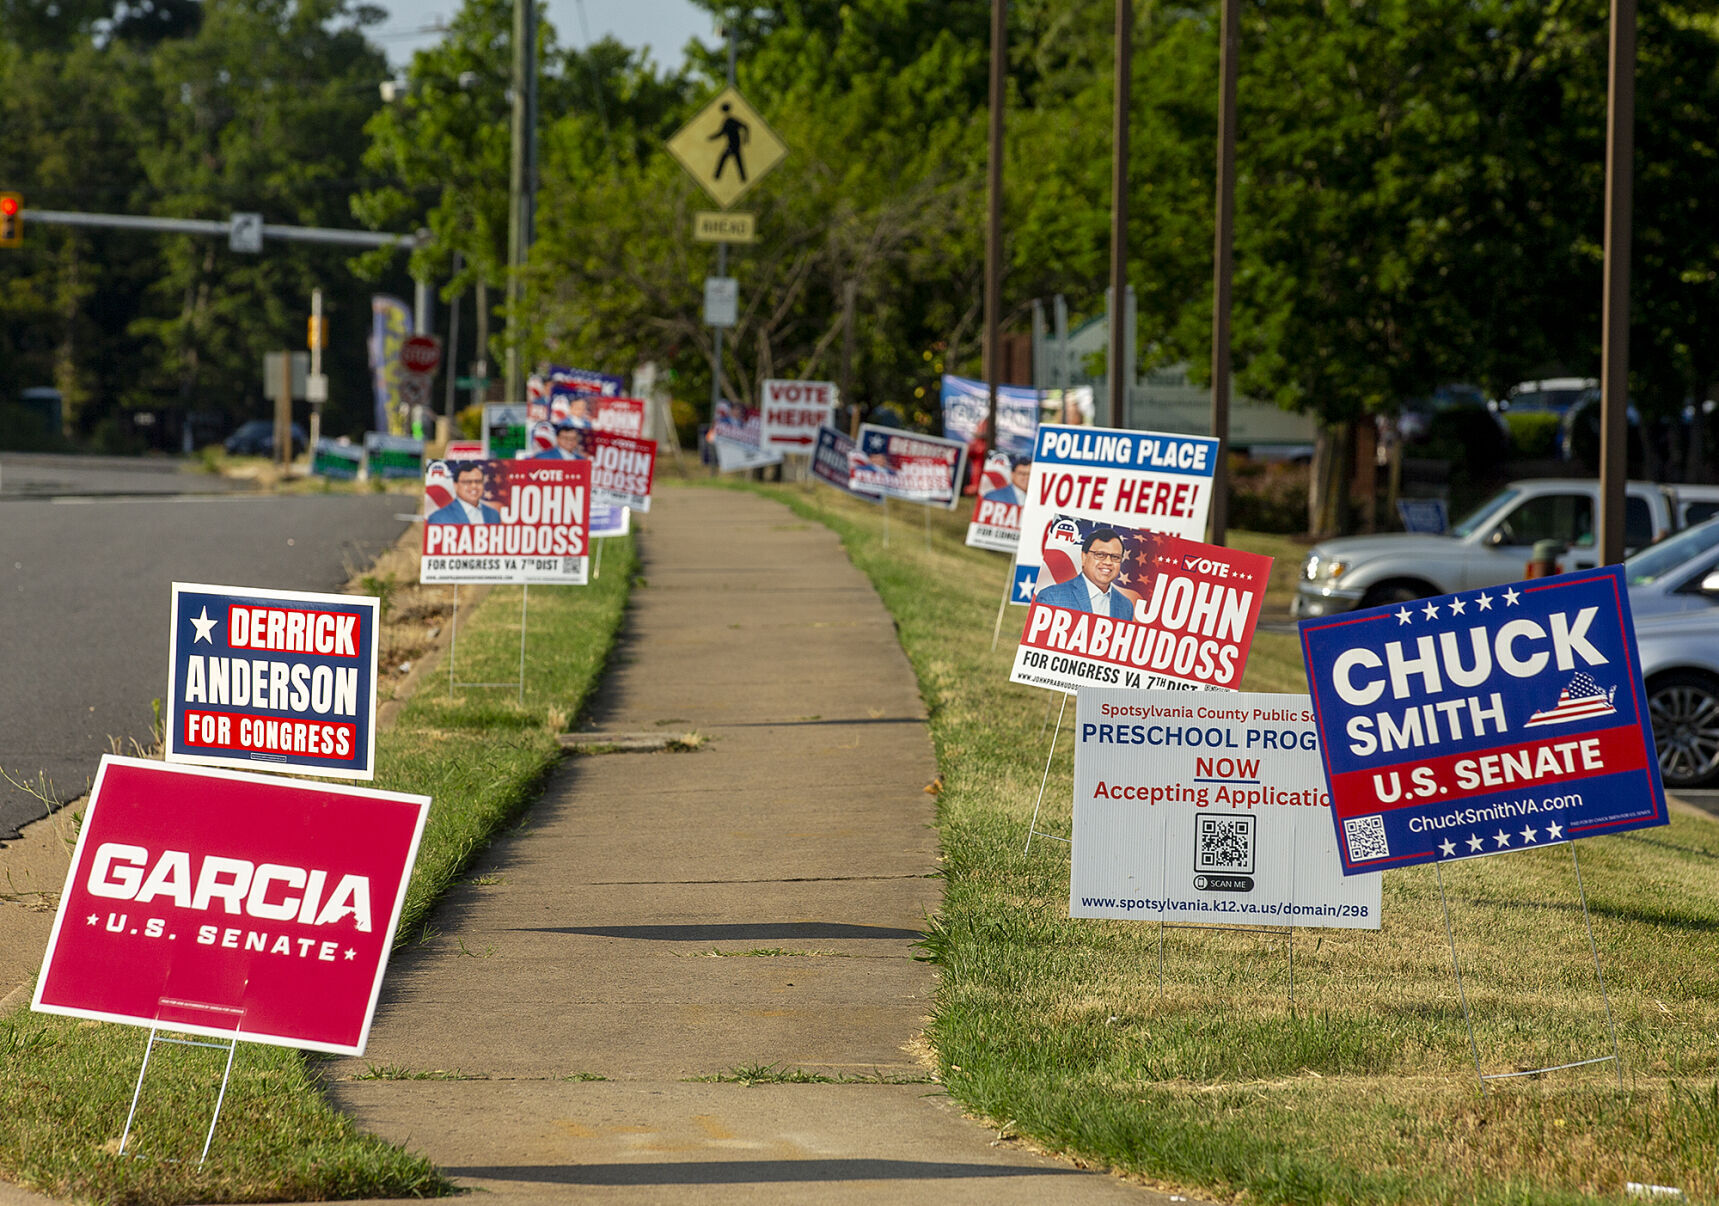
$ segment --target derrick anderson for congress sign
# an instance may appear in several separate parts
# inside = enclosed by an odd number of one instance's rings
[[[173,585],[165,758],[170,761],[366,780],[374,777],[377,598],[177,583]]]
[[[1668,823],[1622,570],[1613,566],[1301,622],[1300,630],[1345,874],[1529,848]]]
[[[110,756],[102,761],[82,824],[32,1003],[39,1011],[334,1052],[362,1054],[430,798]]]

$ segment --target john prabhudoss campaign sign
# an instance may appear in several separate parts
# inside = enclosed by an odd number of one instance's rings
[[[587,578],[591,492],[591,463],[586,460],[433,461],[426,473],[425,519],[420,574],[423,583],[507,583],[584,585]]]
[[[1082,689],[1077,698],[1070,915],[1209,924],[1295,925],[1377,929],[1380,924],[1380,875],[1345,877],[1339,862],[1311,705],[1308,695],[1178,693]]]
[[[1071,516],[1057,516],[1048,527],[1036,597],[1030,606],[1010,678],[1015,682],[1070,691],[1090,686],[1161,689],[1236,688],[1240,681],[1261,609],[1271,563],[1269,557]]]
[[[430,798],[109,756],[103,758],[78,837],[32,1004],[39,1011],[348,1054],[363,1053]]]
[[[1622,570],[1613,566],[1301,622],[1300,631],[1345,872],[1353,873],[1518,850],[1668,823]]]

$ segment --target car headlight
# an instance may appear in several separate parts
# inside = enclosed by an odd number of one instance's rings
[[[1306,559],[1303,566],[1303,578],[1311,582],[1331,582],[1341,577],[1349,567],[1346,561],[1339,559],[1323,559],[1314,553]]]

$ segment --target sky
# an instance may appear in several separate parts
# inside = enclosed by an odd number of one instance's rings
[[[714,18],[686,0],[540,0],[561,44],[580,48],[587,44],[586,29],[592,42],[610,34],[628,46],[650,46],[654,61],[671,71],[682,63],[682,48],[691,37],[714,41]],[[391,13],[388,21],[368,31],[398,67],[406,66],[414,50],[436,43],[439,34],[414,32],[439,20],[453,17],[461,0],[377,0]]]

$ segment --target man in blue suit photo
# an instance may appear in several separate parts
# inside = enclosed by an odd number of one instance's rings
[[[456,471],[454,481],[454,499],[448,504],[429,515],[426,522],[459,524],[498,523],[502,520],[499,510],[482,502],[485,485],[485,473],[482,463],[468,461]]]
[[[1108,616],[1114,619],[1130,619],[1133,614],[1133,602],[1119,589],[1113,589],[1112,585],[1120,573],[1124,556],[1124,540],[1115,530],[1101,527],[1090,532],[1082,543],[1082,570],[1081,575],[1038,591],[1035,602]]]
[[[983,501],[1001,503],[1014,506],[1022,506],[1026,501],[1032,463],[1030,459],[1025,457],[1017,457],[1012,463],[1009,483],[983,495]]]
[[[584,447],[584,433],[571,420],[563,420],[555,425],[556,446],[537,453],[532,459],[575,460],[588,460]]]

